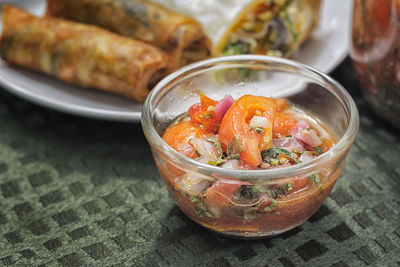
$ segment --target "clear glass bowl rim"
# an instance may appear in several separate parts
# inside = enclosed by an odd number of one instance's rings
[[[346,155],[347,151],[355,140],[359,126],[359,116],[356,104],[348,92],[335,80],[329,76],[307,65],[288,59],[258,55],[236,55],[209,59],[190,64],[172,73],[159,82],[152,90],[148,96],[143,106],[141,120],[143,131],[152,148],[170,158],[177,159],[179,163],[175,160],[174,163],[186,169],[195,171],[201,173],[206,173],[218,177],[235,178],[239,180],[274,180],[280,178],[284,178],[298,176],[306,176],[311,174],[317,170],[329,165]],[[157,102],[158,95],[167,86],[178,81],[181,76],[185,79],[185,74],[193,72],[195,70],[203,70],[218,64],[225,64],[228,66],[233,63],[236,65],[240,63],[247,64],[253,62],[271,64],[278,64],[297,69],[307,73],[309,78],[316,80],[316,76],[334,87],[338,92],[334,92],[331,88],[326,88],[337,97],[344,107],[347,114],[349,123],[344,134],[332,148],[323,154],[311,161],[279,169],[257,170],[232,170],[201,163],[194,160],[178,152],[163,141],[153,125],[152,118],[153,107]]]

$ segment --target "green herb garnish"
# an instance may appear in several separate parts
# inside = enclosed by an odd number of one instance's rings
[[[318,174],[314,174],[310,176],[309,177],[311,182],[313,182],[318,185],[320,184],[320,178]]]
[[[255,127],[254,129],[258,134],[262,134],[265,130],[264,128],[259,127]]]
[[[236,154],[231,154],[226,157],[228,160],[233,159],[240,159],[240,157],[239,153],[234,153]]]
[[[279,164],[279,160],[271,158],[269,161],[269,164],[274,165],[278,165]]]
[[[250,211],[245,211],[242,217],[244,217],[242,218],[248,222],[252,222],[257,216],[257,213],[253,210],[248,210]]]
[[[208,209],[205,203],[201,201],[202,202],[197,202],[195,208],[195,215],[199,217],[206,217],[215,218],[215,217]]]
[[[288,151],[282,148],[275,147],[271,147],[270,149],[262,151],[262,155],[263,161],[269,163],[273,165],[275,165],[279,163],[279,154],[282,154],[287,156],[291,159],[298,164],[302,162],[295,157],[295,154],[291,153]]]
[[[229,43],[225,48],[223,53],[225,56],[232,55],[246,54],[250,52],[250,45],[244,42],[240,41],[239,41],[235,43]]]
[[[277,161],[278,161],[279,155],[279,151],[272,147],[271,149],[265,150],[261,152],[263,160],[264,161],[268,163],[269,161],[273,159]]]
[[[181,191],[181,194],[188,199],[193,203],[195,203],[195,209],[194,211],[196,216],[201,217],[206,217],[215,218],[215,217],[208,209],[206,205],[200,196],[195,196],[191,195],[184,191]]]
[[[240,138],[238,136],[234,136],[234,137],[228,145],[228,155],[235,154],[237,154],[244,151],[244,149],[241,142]]]
[[[323,154],[324,151],[323,150],[321,146],[317,146],[316,148],[315,146],[315,150],[319,155]]]
[[[290,183],[286,183],[282,185],[279,189],[279,195],[285,195],[289,192],[293,190],[294,183],[292,182],[288,182]]]
[[[271,204],[265,207],[264,210],[269,211],[270,211],[276,207],[277,205],[277,201],[273,199],[271,199]]]
[[[288,12],[288,8],[293,1],[287,1],[284,5],[282,9],[282,16],[284,19],[287,25],[288,30],[292,37],[294,44],[298,39],[298,35],[294,27],[293,22],[290,17]]]
[[[230,159],[228,158],[226,158],[223,151],[222,146],[218,139],[214,137],[210,137],[206,139],[206,140],[212,143],[213,143],[214,146],[217,147],[217,148],[220,153],[220,157],[215,161],[211,161],[211,160],[208,162],[210,165],[217,166],[225,162],[226,162],[227,159]]]
[[[215,166],[217,166],[221,164],[226,162],[226,160],[221,158],[216,161],[212,161],[210,160],[209,159],[208,164]]]
[[[214,137],[210,137],[206,139],[208,141],[212,143],[213,143],[214,147],[215,145],[221,153],[221,155],[223,151],[222,146],[218,139]]]

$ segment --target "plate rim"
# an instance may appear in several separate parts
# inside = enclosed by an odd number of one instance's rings
[[[107,111],[103,109],[86,107],[82,105],[61,101],[53,98],[49,98],[44,95],[37,94],[25,87],[12,82],[8,80],[2,75],[0,75],[0,85],[9,92],[22,98],[28,101],[47,108],[58,111],[73,115],[95,119],[102,120],[119,121],[123,122],[140,121],[141,116],[141,112],[137,112]]]
[[[38,94],[26,87],[15,83],[7,78],[6,76],[0,74],[0,85],[9,92],[30,102],[46,108],[73,115],[83,117],[94,119],[121,122],[134,122],[139,123],[141,119],[141,111],[127,111],[107,110],[99,108],[85,106],[82,104],[77,104],[70,102],[61,101],[52,97],[47,97],[46,95]],[[334,70],[348,55],[349,51],[349,41],[348,41],[340,55],[330,61],[330,64],[317,68],[321,71],[328,74]],[[144,104],[135,102],[135,104],[142,108]],[[351,8],[350,6],[351,2],[347,3],[348,0],[344,1],[348,4],[347,8]],[[324,0],[324,4],[329,1]]]

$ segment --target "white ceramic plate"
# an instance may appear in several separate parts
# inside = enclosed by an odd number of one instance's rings
[[[99,91],[82,88],[64,83],[54,78],[31,71],[9,65],[0,59],[0,85],[11,92],[27,100],[46,107],[75,115],[106,120],[139,122],[140,118],[142,105],[126,99]],[[327,73],[333,70],[347,55],[349,43],[349,31],[352,5],[350,0],[324,0],[319,25],[313,36],[293,58]],[[43,14],[46,0],[16,0],[10,1],[0,0],[0,4],[6,2],[15,4],[37,15]]]

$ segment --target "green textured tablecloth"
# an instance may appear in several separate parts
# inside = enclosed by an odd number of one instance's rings
[[[154,266],[158,265],[193,266],[356,266],[368,264],[375,266],[394,266],[400,264],[400,146],[399,132],[383,123],[372,114],[361,99],[347,60],[333,75],[354,94],[360,110],[361,124],[359,135],[349,154],[343,171],[334,189],[318,212],[302,226],[274,238],[251,241],[236,240],[215,235],[199,227],[182,214],[169,197],[166,190],[160,180],[147,143],[138,124],[124,124],[90,120],[59,113],[35,106],[0,89],[0,265],[29,266],[36,265],[47,266],[114,265]]]

